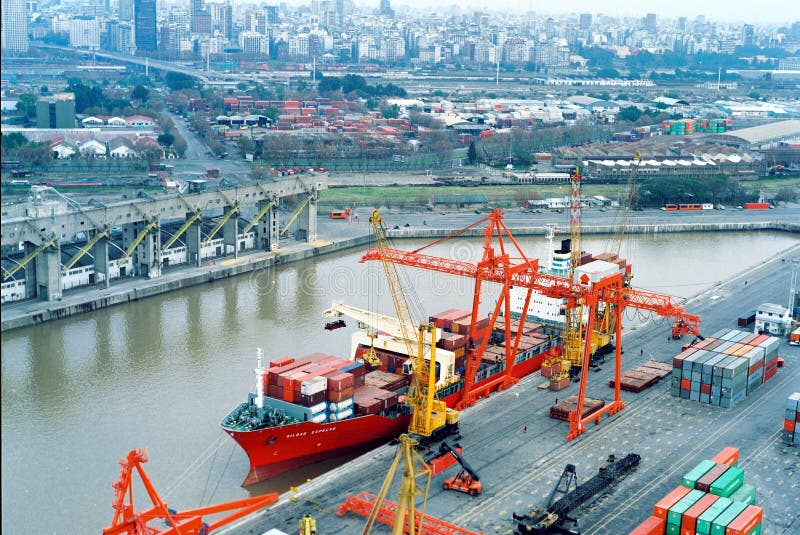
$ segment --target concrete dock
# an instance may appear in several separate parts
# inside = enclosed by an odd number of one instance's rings
[[[567,463],[575,464],[580,483],[594,475],[609,455],[639,454],[643,458],[638,468],[587,506],[571,513],[578,521],[573,528],[584,534],[625,534],[652,513],[652,505],[680,483],[683,474],[727,445],[741,449],[740,466],[745,470],[745,482],[758,488],[757,504],[764,508],[763,534],[800,534],[800,450],[780,442],[785,399],[800,388],[800,348],[783,343],[779,353],[787,362],[777,375],[730,410],[670,396],[668,377],[641,393],[621,393],[628,407],[569,443],[565,439],[569,424],[548,418],[549,406],[578,392],[576,383],[558,393],[539,388],[545,380],[537,372],[510,389],[483,400],[463,413],[460,442],[465,458],[481,476],[484,492],[476,497],[440,489],[444,478],[454,474],[455,467],[433,479],[426,513],[476,532],[487,534],[513,534],[512,513],[523,514],[543,505]],[[340,518],[333,511],[348,495],[366,491],[377,494],[396,450],[389,444],[372,451],[281,496],[280,502],[243,520],[223,532],[231,534],[261,534],[272,528],[295,534],[300,518],[307,513],[316,519],[318,533],[360,533],[367,519],[350,513]],[[702,317],[701,333],[709,334],[723,327],[736,328],[736,313],[764,302],[784,302],[789,292],[791,260],[800,253],[800,245],[683,303],[687,310]],[[623,370],[634,368],[645,360],[669,361],[689,339],[669,341],[669,321],[655,319],[623,336]],[[611,400],[613,393],[608,383],[614,372],[610,358],[607,364],[589,372],[587,396]],[[387,497],[397,501],[397,477]],[[389,533],[387,526],[375,525],[374,533]]]

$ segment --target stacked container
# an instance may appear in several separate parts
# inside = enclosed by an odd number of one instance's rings
[[[777,373],[778,353],[780,342],[779,338],[730,329],[722,329],[713,335],[685,349],[673,358],[671,392],[674,396],[724,407],[731,407],[758,388]]]
[[[737,467],[739,449],[727,447],[712,459],[702,461],[682,477],[681,485],[670,492],[654,505],[653,514],[630,533],[636,535],[760,535],[763,510],[755,505],[756,491],[753,486],[744,484],[744,471]]]
[[[783,426],[783,438],[785,443],[797,445],[800,444],[800,392],[796,392],[788,397],[785,408],[785,414]]]

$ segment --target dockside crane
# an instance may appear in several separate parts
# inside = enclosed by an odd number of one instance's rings
[[[476,263],[433,256],[420,253],[425,247],[412,251],[405,251],[384,247],[370,249],[360,261],[379,260],[383,263],[395,263],[475,279],[475,293],[473,301],[473,322],[470,339],[481,341],[468,351],[464,387],[459,408],[471,405],[483,395],[502,387],[502,383],[475,385],[475,376],[489,337],[477,337],[474,327],[477,318],[481,284],[486,281],[501,284],[500,297],[490,318],[488,330],[492,329],[502,302],[506,300],[511,286],[524,288],[528,290],[527,302],[534,290],[545,296],[566,300],[566,307],[586,306],[588,321],[585,332],[593,332],[599,303],[614,306],[616,339],[621,340],[622,313],[626,307],[652,312],[660,316],[674,318],[672,335],[679,338],[683,334],[699,335],[699,318],[686,312],[668,296],[625,287],[621,273],[617,272],[594,283],[585,274],[581,280],[541,273],[538,268],[538,261],[526,258],[521,252],[522,260],[514,262],[502,246],[504,238],[518,246],[502,220],[502,212],[496,210],[480,221],[489,221],[485,235],[484,254],[482,259]],[[621,355],[621,343],[616,343],[615,376],[615,400],[584,418],[583,409],[591,348],[591,337],[585,337],[577,408],[570,418],[570,430],[566,440],[572,440],[584,432],[591,421],[599,422],[603,414],[613,415],[626,406],[620,397]],[[507,344],[506,370],[509,375],[513,366],[516,346],[512,352]],[[492,241],[494,228],[499,230],[500,253],[495,250]],[[523,311],[529,306],[526,301]]]
[[[119,480],[112,484],[115,494],[112,506],[115,512],[111,524],[102,530],[104,535],[206,535],[232,522],[278,501],[279,495],[274,493],[222,503],[179,512],[171,509],[158,493],[142,465],[148,461],[146,450],[138,449],[129,452],[127,456],[119,461],[121,472]],[[152,505],[149,509],[137,512],[134,508],[133,497],[133,476],[137,471]],[[228,515],[214,521],[204,522],[204,515],[215,515],[231,511]],[[161,521],[166,527],[159,529],[148,524],[155,521]]]

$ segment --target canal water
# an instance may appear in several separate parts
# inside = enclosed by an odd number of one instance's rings
[[[2,337],[2,527],[3,533],[71,534],[100,532],[112,519],[113,482],[119,477],[118,461],[132,449],[146,447],[151,461],[144,466],[163,499],[174,509],[185,509],[272,491],[281,492],[343,461],[332,461],[244,489],[240,485],[248,469],[246,456],[219,428],[219,421],[253,389],[257,347],[263,348],[268,358],[303,355],[317,351],[346,356],[354,321],[337,331],[326,331],[321,315],[334,299],[393,315],[391,300],[380,263],[359,264],[360,249],[285,265],[39,326],[5,333]],[[634,264],[633,286],[685,299],[797,244],[797,237],[784,232],[627,235],[621,253]],[[432,273],[402,269],[414,289],[414,298],[426,315],[454,307],[470,308],[472,288],[470,281]],[[474,261],[481,253],[481,241],[465,239],[428,248],[426,253]],[[547,258],[547,244],[541,236],[520,239],[528,257]],[[605,251],[608,237],[590,236],[583,239],[584,251]],[[488,312],[497,288],[485,293],[481,305]],[[137,491],[134,498],[140,509],[149,505],[144,491]],[[411,250],[423,244],[406,240],[395,245]],[[732,304],[732,319],[740,310]]]

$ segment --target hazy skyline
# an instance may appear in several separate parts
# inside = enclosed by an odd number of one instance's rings
[[[437,5],[445,8],[454,4],[459,5],[462,10],[503,10],[532,11],[543,14],[570,13],[601,13],[613,16],[633,16],[642,17],[649,13],[655,13],[660,17],[677,18],[683,16],[693,19],[698,15],[703,15],[708,19],[723,22],[741,22],[787,24],[800,20],[800,0],[766,0],[745,3],[735,2],[733,6],[731,0],[671,0],[667,2],[652,3],[627,0],[467,0],[459,3],[445,1]],[[397,7],[405,5],[417,8],[431,8],[429,0],[392,0],[392,6]],[[362,0],[356,0],[356,4],[368,4]]]

